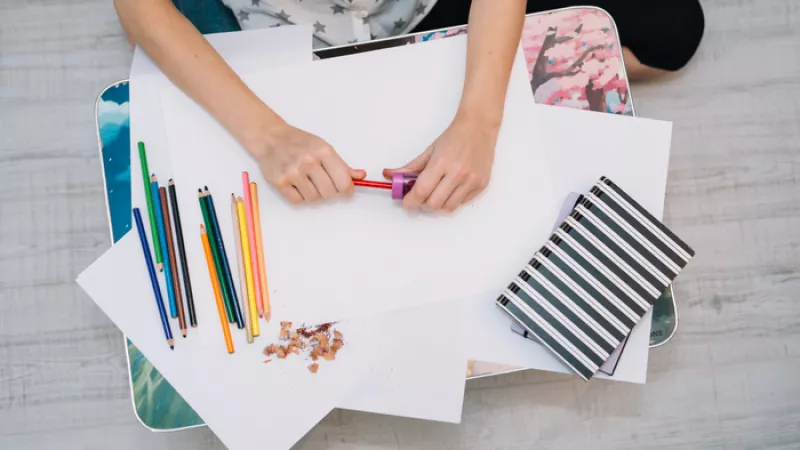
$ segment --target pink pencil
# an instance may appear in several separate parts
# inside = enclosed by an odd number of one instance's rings
[[[242,173],[242,182],[244,194],[244,203],[247,223],[250,248],[250,262],[253,274],[258,274],[259,270],[254,223],[252,200],[250,193],[250,186],[249,175],[246,171]],[[261,289],[261,282],[259,276],[254,276],[257,309],[259,317],[263,317],[264,310]]]

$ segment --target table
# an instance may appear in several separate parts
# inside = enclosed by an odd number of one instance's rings
[[[536,103],[589,110],[603,113],[634,115],[633,105],[614,23],[604,11],[593,8],[567,8],[527,16],[523,27],[522,43],[531,77],[531,87]],[[106,88],[98,98],[97,109],[98,139],[103,167],[111,236],[115,242],[130,230],[130,129],[119,125],[126,122],[128,95],[128,81],[120,81]],[[172,430],[204,425],[202,420],[175,391],[129,340],[127,348],[134,409],[141,424],[155,430]],[[466,26],[421,33],[360,44],[317,50],[315,56],[321,59],[444,38],[466,33]],[[671,339],[677,329],[677,313],[672,292],[669,288],[654,306],[651,346],[663,345]],[[471,378],[485,377],[522,369],[471,361],[467,376]]]

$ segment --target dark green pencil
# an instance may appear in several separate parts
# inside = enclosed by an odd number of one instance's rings
[[[208,232],[208,237],[211,250],[214,261],[216,272],[217,272],[221,291],[222,291],[227,319],[231,323],[235,322],[235,318],[231,306],[229,298],[229,291],[227,290],[223,274],[222,266],[215,241],[213,237],[213,226],[212,228],[206,198],[206,194],[200,189],[198,189],[198,198],[206,229]]]
[[[213,227],[214,240],[217,247],[217,252],[220,258],[223,271],[220,275],[225,279],[225,284],[228,290],[228,297],[231,303],[231,309],[235,320],[239,329],[243,329],[245,325],[240,305],[233,280],[232,274],[223,239],[220,227],[216,213],[213,198],[206,186],[205,191],[205,199],[207,202],[208,213]]]

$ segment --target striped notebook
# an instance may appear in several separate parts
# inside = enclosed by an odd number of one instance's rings
[[[581,197],[573,211],[497,299],[497,305],[549,349],[576,373],[586,380],[590,379],[623,341],[655,301],[694,255],[694,251],[609,179],[603,176],[589,193]]]

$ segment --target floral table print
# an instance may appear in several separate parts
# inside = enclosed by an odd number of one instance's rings
[[[615,26],[606,13],[595,8],[569,8],[550,12],[530,15],[525,20],[522,42],[529,69],[532,92],[536,103],[616,114],[633,115],[633,109]],[[112,239],[116,242],[131,229],[130,138],[128,108],[129,93],[127,81],[121,81],[105,89],[97,100],[97,123]],[[202,420],[131,342],[126,340],[134,408],[137,416],[145,427],[156,430],[171,430],[203,425]],[[315,57],[326,58],[381,48],[412,44],[466,33],[466,26],[335,49],[318,50]],[[677,324],[673,300],[669,289],[655,304],[650,345],[663,345],[672,335]],[[471,376],[486,376],[501,368],[478,370],[472,365]]]

